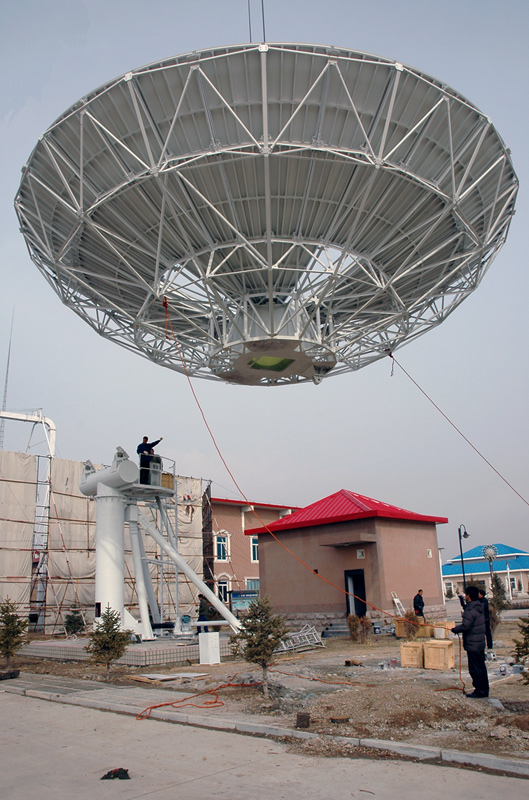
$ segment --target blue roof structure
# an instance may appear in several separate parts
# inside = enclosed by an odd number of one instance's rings
[[[529,571],[529,552],[514,548],[501,543],[495,543],[498,554],[492,563],[493,572],[506,572],[508,567],[510,571]],[[483,546],[478,546],[462,554],[466,575],[490,574],[489,560],[483,558]],[[461,562],[461,556],[457,555],[442,566],[442,577],[453,577],[462,575]]]

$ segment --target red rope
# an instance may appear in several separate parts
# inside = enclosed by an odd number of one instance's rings
[[[361,601],[374,610],[379,611],[385,616],[395,619],[399,619],[399,617],[378,607],[364,599],[360,598],[316,572],[311,567],[284,544],[261,518],[252,506],[231,470],[222,453],[208,422],[193,385],[183,357],[179,343],[174,333],[169,313],[168,297],[164,297],[162,304],[165,310],[164,317],[166,338],[172,338],[176,346],[188,384],[214,446],[226,470],[243,499],[251,508],[252,512],[261,525],[285,551],[316,577],[345,595]],[[408,620],[410,624],[420,625],[418,621]],[[432,623],[428,623],[433,627],[444,628],[444,626],[437,626]],[[388,353],[393,360],[392,354]]]

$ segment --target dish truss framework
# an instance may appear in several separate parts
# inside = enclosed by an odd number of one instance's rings
[[[509,153],[489,118],[456,92],[435,79],[403,64],[364,53],[321,46],[279,43],[232,46],[185,54],[129,72],[81,99],[44,132],[26,164],[15,206],[31,257],[61,299],[100,334],[164,366],[196,376],[247,384],[274,385],[313,380],[363,367],[443,321],[476,287],[504,242],[514,210],[518,184]],[[166,335],[164,297],[175,339]]]

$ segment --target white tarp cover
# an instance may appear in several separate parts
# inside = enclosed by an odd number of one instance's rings
[[[51,475],[50,515],[48,545],[48,571],[47,606],[51,612],[59,612],[60,619],[69,611],[72,606],[79,605],[84,609],[92,609],[94,604],[95,578],[95,525],[96,503],[82,494],[79,489],[79,483],[83,470],[83,463],[54,458],[52,462]]]
[[[87,621],[92,621],[95,592],[96,501],[81,494],[79,484],[83,469],[83,463],[55,458],[51,462],[51,487],[49,503],[49,529],[47,547],[46,631],[51,631],[64,624],[66,616],[74,606],[80,606]],[[10,597],[14,602],[28,604],[30,598],[32,549],[36,502],[37,474],[36,458],[22,454],[0,451],[0,598]],[[202,527],[202,479],[177,477],[178,508],[177,521],[173,502],[166,505],[173,531],[178,532],[178,551],[201,578],[203,573]],[[142,533],[147,558],[151,561],[150,571],[158,601],[163,601],[165,619],[174,619],[176,588],[176,568],[148,534]],[[139,617],[138,605],[128,525],[125,525],[125,603],[134,616]],[[179,574],[179,612],[193,614],[196,610],[197,590],[184,575]],[[162,530],[157,508],[152,505],[144,506],[140,509]]]
[[[28,606],[30,597],[31,585],[32,551],[36,504],[37,460],[35,456],[7,451],[0,451],[0,602],[8,598],[17,605]]]

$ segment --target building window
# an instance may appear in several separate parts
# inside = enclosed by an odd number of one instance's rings
[[[229,583],[227,579],[222,578],[217,581],[217,594],[219,598],[222,602],[226,604],[228,603]]]
[[[251,561],[255,563],[259,561],[259,553],[258,540],[258,536],[251,536]]]
[[[259,588],[260,580],[258,579],[253,579],[247,578],[246,581],[246,589],[250,591],[254,591],[259,592]]]
[[[229,539],[228,535],[226,531],[221,531],[215,535],[215,561],[227,561],[229,556]]]

